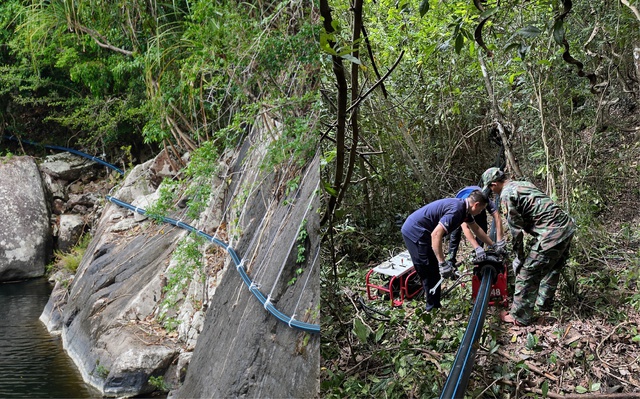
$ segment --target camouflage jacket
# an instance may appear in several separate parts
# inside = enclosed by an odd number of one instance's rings
[[[575,231],[575,224],[572,218],[557,205],[543,192],[530,182],[522,181],[509,181],[504,186],[500,194],[500,212],[506,218],[514,239],[514,249],[521,253],[522,230],[534,236],[537,240],[532,249],[537,250],[545,250],[549,249],[573,235]]]

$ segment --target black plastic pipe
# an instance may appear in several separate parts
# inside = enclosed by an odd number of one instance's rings
[[[493,280],[496,275],[496,270],[490,266],[484,266],[481,270],[482,279],[468,325],[452,367],[440,397],[440,399],[463,398],[475,360],[475,356],[477,349],[477,341],[481,334],[488,306],[491,285]]]

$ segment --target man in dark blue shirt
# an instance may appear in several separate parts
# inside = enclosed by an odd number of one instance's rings
[[[432,295],[428,290],[435,286],[441,277],[448,278],[454,276],[454,268],[451,261],[445,261],[443,249],[443,237],[461,226],[463,222],[467,223],[472,232],[484,242],[490,245],[495,244],[487,235],[474,221],[473,216],[477,215],[484,210],[488,203],[487,197],[479,190],[475,190],[466,198],[447,198],[432,202],[415,211],[407,218],[402,227],[401,232],[415,268],[422,281],[427,303],[426,311],[441,307],[440,299],[441,291],[440,285]]]

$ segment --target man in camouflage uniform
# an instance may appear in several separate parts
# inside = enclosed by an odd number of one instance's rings
[[[551,310],[561,271],[565,264],[569,253],[570,243],[576,228],[573,219],[532,183],[524,181],[511,181],[499,168],[490,168],[482,174],[485,193],[490,190],[500,197],[500,210],[506,219],[513,238],[513,251],[515,255],[513,266],[516,278],[513,302],[509,313],[503,312],[502,317],[503,321],[525,326],[532,322],[534,306],[543,311]],[[537,239],[527,256],[524,255],[524,231],[530,234]]]

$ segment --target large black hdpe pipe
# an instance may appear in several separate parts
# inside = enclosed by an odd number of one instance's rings
[[[450,372],[440,397],[440,399],[463,398],[474,363],[477,349],[477,342],[480,336],[484,323],[490,296],[490,290],[494,279],[497,275],[496,269],[490,265],[486,265],[481,267],[481,273],[482,279],[468,325]]]

